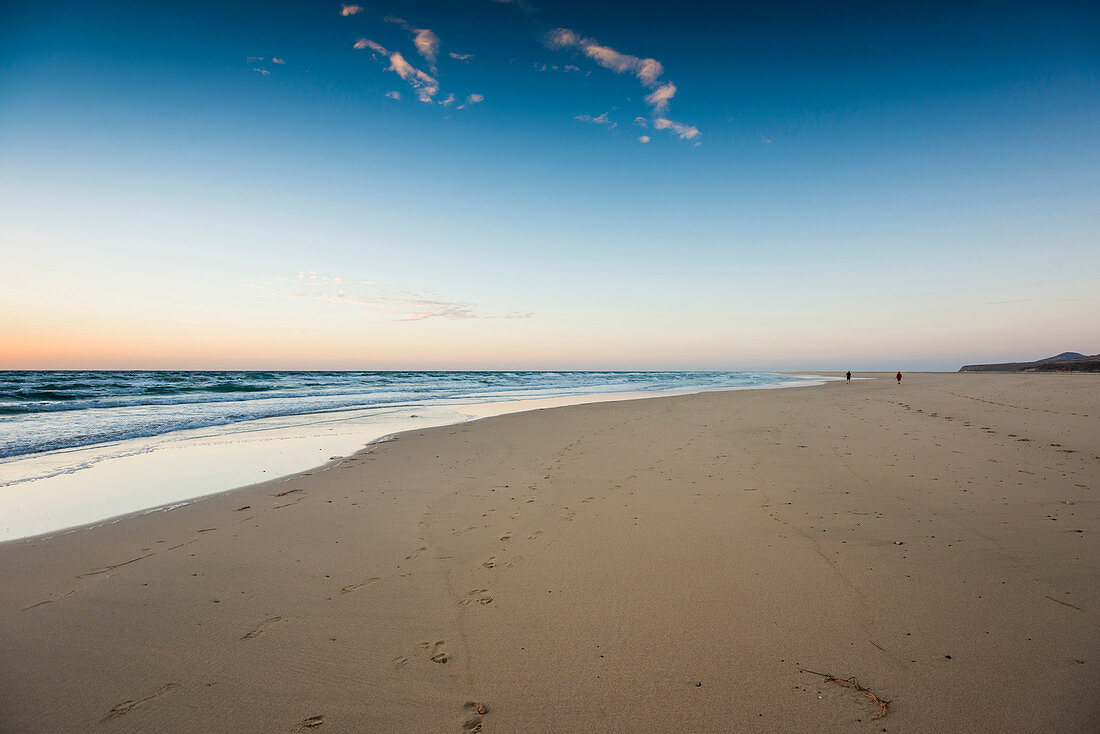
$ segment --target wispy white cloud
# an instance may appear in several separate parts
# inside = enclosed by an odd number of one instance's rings
[[[659,130],[669,130],[676,134],[680,139],[692,140],[700,136],[700,132],[698,128],[664,118],[657,117],[653,121],[653,126]]]
[[[439,91],[439,84],[436,78],[413,66],[398,52],[390,52],[386,48],[370,39],[359,38],[353,46],[357,49],[369,49],[376,54],[387,57],[391,63],[386,70],[395,72],[413,88],[418,98],[423,102],[430,103]]]
[[[262,68],[253,68],[253,71],[260,73],[262,75],[266,76],[270,76],[271,72],[269,70]]]
[[[546,44],[553,49],[576,48],[600,65],[617,73],[629,72],[638,78],[645,86],[653,88],[658,85],[658,78],[663,74],[664,68],[660,62],[651,58],[643,58],[619,52],[592,39],[583,37],[570,29],[560,27],[550,32],[546,38]]]
[[[638,79],[644,84],[651,87],[658,84],[658,78],[664,73],[664,69],[661,63],[651,58],[641,59],[635,72]],[[617,53],[612,50],[611,53]],[[635,57],[626,57],[632,59]]]
[[[468,95],[464,103],[455,108],[460,110],[479,103],[483,102],[485,99],[484,95],[477,93],[473,93]]]
[[[470,304],[424,299],[417,300],[411,299],[407,301],[412,311],[394,319],[396,321],[419,321],[433,317],[438,318],[463,320],[478,318]]]
[[[463,62],[471,60],[473,58],[473,54],[469,53],[463,53],[449,52],[449,56],[453,59],[459,61],[463,61]]]
[[[393,90],[395,91],[387,91],[384,96],[396,100],[400,100],[401,96],[400,92]]]
[[[282,58],[277,57],[273,57],[272,59],[272,63],[282,65],[286,63]]]
[[[448,106],[454,103],[456,99],[455,95],[452,92],[443,99],[438,103],[444,106]]]
[[[671,101],[677,93],[677,86],[669,81],[662,81],[664,66],[654,58],[644,58],[620,52],[593,39],[585,37],[568,28],[557,28],[546,35],[544,42],[547,47],[557,50],[571,49],[579,51],[599,65],[617,74],[627,73],[633,75],[645,87],[651,90],[644,98],[654,114],[653,127],[660,130],[670,130],[682,139],[694,139],[702,134],[697,128],[668,120],[666,116]],[[637,117],[634,123],[646,126],[645,118]]]
[[[250,64],[258,62],[264,61],[264,57],[250,56],[246,58],[246,63]]]
[[[567,65],[563,67],[556,64],[548,64],[535,62],[533,66],[536,70],[541,72],[558,71],[563,71],[566,73],[577,72],[581,70],[573,65]]]
[[[367,315],[384,316],[394,321],[420,321],[432,318],[455,320],[480,319],[528,319],[534,316],[529,312],[511,312],[497,315],[480,313],[475,303],[444,299],[433,293],[398,288],[398,284],[330,276],[314,272],[303,272],[292,278],[282,277],[256,287],[263,291],[268,298],[293,301],[310,300],[357,307]]]
[[[388,57],[390,54],[388,50],[383,46],[369,39],[361,38],[355,42],[354,47],[356,49],[360,49],[369,48],[374,52]]]
[[[436,60],[440,45],[440,41],[437,35],[432,31],[428,29],[418,29],[413,39],[414,45],[419,53],[434,67],[436,63]]]
[[[576,115],[574,119],[579,121],[592,123],[607,127],[609,130],[617,127],[617,123],[609,119],[609,111],[597,116],[593,116],[588,114],[582,114]]]
[[[435,78],[408,63],[399,52],[395,52],[390,55],[390,65],[387,69],[396,73],[410,85],[422,102],[430,103],[435,95],[439,92],[439,84]]]
[[[440,44],[440,39],[431,29],[422,29],[414,27],[404,19],[394,16],[387,16],[384,20],[399,26],[413,34],[413,44],[419,54],[427,61],[434,72]]]
[[[341,6],[340,15],[347,17],[360,13],[364,10],[361,6],[352,4],[343,4]]]
[[[676,86],[670,82],[660,86],[650,94],[645,97],[645,101],[652,106],[655,112],[660,113],[666,112],[670,101],[676,92]]]
[[[650,136],[646,135],[641,135],[643,136],[639,136],[638,140],[642,143],[649,143],[651,139]]]

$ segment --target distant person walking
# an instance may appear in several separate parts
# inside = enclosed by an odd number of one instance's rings
[[[851,374],[853,374],[849,371],[847,371],[846,375],[846,379],[847,383],[850,383],[851,379]]]
[[[902,380],[902,374],[899,370],[896,375],[896,379],[899,386]]]

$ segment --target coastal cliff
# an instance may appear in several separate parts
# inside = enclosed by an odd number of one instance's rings
[[[1100,354],[1090,356],[1074,352],[1065,352],[1056,356],[1029,362],[1020,362],[966,365],[960,368],[959,372],[1100,372]]]

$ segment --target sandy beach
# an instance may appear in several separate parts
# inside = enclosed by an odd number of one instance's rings
[[[722,392],[554,408],[409,433],[303,474],[218,495],[178,509],[0,547],[0,732],[466,732],[1096,732],[1100,725],[1100,381],[1095,375],[908,374],[900,386],[890,376],[792,389]]]

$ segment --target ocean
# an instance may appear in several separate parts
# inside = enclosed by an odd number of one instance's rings
[[[607,399],[727,389],[749,389],[814,384],[825,378],[757,372],[680,371],[676,372],[485,372],[87,371],[0,371],[0,541],[43,534],[137,512],[171,509],[207,495],[303,471],[360,450],[369,443],[395,433],[534,408]]]
[[[281,416],[392,407],[438,406],[612,392],[663,392],[774,386],[796,382],[800,378],[761,372],[463,372],[109,371],[0,371],[0,460],[34,453],[88,446],[121,440]]]

